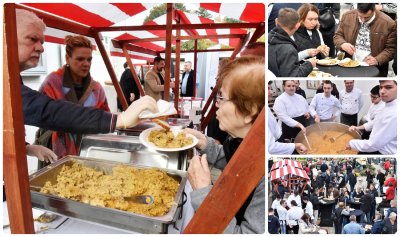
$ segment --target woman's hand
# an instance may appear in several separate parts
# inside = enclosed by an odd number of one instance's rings
[[[314,48],[309,48],[311,49],[307,49],[307,54],[308,52],[309,57],[313,57],[317,55],[320,51],[318,49]]]
[[[190,134],[194,136],[198,139],[198,142],[195,147],[201,150],[205,149],[207,144],[207,140],[206,136],[202,133],[196,130],[188,128],[186,128],[182,131],[189,134]]]
[[[58,160],[58,158],[56,154],[51,150],[46,147],[39,145],[26,145],[27,156],[28,155],[37,157],[40,161],[44,161],[52,163]]]
[[[195,190],[200,189],[208,186],[211,185],[211,176],[210,171],[208,165],[207,158],[205,154],[204,153],[201,157],[199,156],[195,156],[190,160],[190,164],[188,170],[188,178],[191,185],[194,191]]]
[[[154,113],[158,112],[158,110],[156,102],[152,97],[148,96],[143,96],[145,97],[142,97],[138,100],[134,101],[128,108],[128,109],[118,115],[116,127],[119,128],[128,128],[136,126],[140,121],[139,114],[145,110],[149,110]]]

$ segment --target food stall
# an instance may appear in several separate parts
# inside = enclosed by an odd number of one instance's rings
[[[305,171],[301,168],[301,164],[293,160],[289,160],[285,159],[274,164],[271,170],[271,181],[275,180],[280,179],[283,181],[287,182],[287,187],[290,193],[294,188],[294,187],[299,186],[303,180],[308,181],[306,182],[310,181],[310,179]],[[299,193],[302,194],[304,190],[305,186],[303,186],[303,190],[299,190]]]
[[[26,152],[23,140],[24,135],[22,109],[22,102],[20,94],[20,81],[12,78],[19,78],[17,45],[10,43],[17,41],[15,15],[15,8],[26,9],[33,12],[43,19],[48,28],[80,34],[94,39],[104,61],[119,98],[126,109],[127,104],[101,39],[101,31],[147,30],[156,29],[166,32],[166,58],[167,66],[171,58],[172,29],[198,29],[241,28],[256,28],[255,32],[248,42],[252,42],[265,33],[264,22],[253,23],[191,24],[171,25],[173,11],[172,4],[167,4],[167,24],[160,26],[129,26],[125,27],[93,26],[84,25],[66,17],[62,18],[49,10],[50,8],[38,10],[32,4],[18,5],[9,3],[4,5],[4,42],[3,46],[4,60],[4,141],[3,145],[4,149],[4,178],[7,196],[8,215],[12,233],[34,233],[31,203],[46,208],[59,208],[55,211],[74,217],[91,220],[102,217],[106,212],[100,208],[84,206],[77,204],[69,205],[68,201],[39,196],[33,184],[40,177],[46,177],[45,173],[55,171],[58,166],[51,166],[42,173],[37,173],[32,177],[28,178],[26,159]],[[265,173],[264,167],[265,162],[264,157],[265,150],[264,137],[265,117],[263,111],[248,134],[210,193],[182,233],[221,233]],[[176,174],[180,177],[179,181],[184,183],[185,175],[178,169],[185,169],[184,160],[177,163],[178,170],[169,171],[169,174]],[[111,222],[124,225],[119,219],[109,220],[124,214],[108,212],[106,225]],[[235,57],[246,43],[245,38],[241,35],[239,43],[234,50],[231,58]],[[127,47],[122,47],[127,56],[129,67],[133,69]],[[81,216],[83,207],[90,213],[89,217],[76,216],[77,212]],[[230,198],[226,198],[226,192],[239,192],[240,194]],[[91,157],[95,153],[101,153],[105,150],[92,149]],[[131,216],[124,216],[125,223],[132,222]],[[139,153],[144,150],[136,149],[124,153]],[[169,66],[166,67],[167,83],[169,80]],[[175,200],[178,206],[182,196],[178,195]],[[156,232],[165,233],[165,226],[160,225],[161,230]],[[208,120],[204,119],[201,124],[206,126]],[[232,177],[229,173],[237,173],[237,177]],[[53,37],[46,34],[46,41]],[[145,223],[155,225],[153,220]],[[175,217],[177,212],[173,212],[171,216]],[[80,161],[85,163],[91,159]],[[64,6],[61,12],[66,12]],[[183,188],[181,183],[178,190]],[[168,155],[169,159],[175,155]],[[104,153],[111,154],[109,150]],[[136,225],[142,227],[146,224]],[[174,82],[179,84],[179,79]],[[139,83],[136,76],[135,81]],[[212,105],[210,100],[208,106]],[[97,141],[102,139],[96,137]],[[96,160],[92,164],[100,161]],[[101,166],[106,166],[103,162]],[[224,213],[223,217],[219,213]],[[72,210],[65,207],[69,206]],[[170,86],[166,83],[166,87]],[[83,15],[73,14],[79,16]]]

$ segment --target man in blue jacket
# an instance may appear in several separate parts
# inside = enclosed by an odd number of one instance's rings
[[[22,84],[21,91],[23,102],[24,122],[25,124],[49,129],[57,131],[61,131],[84,134],[91,133],[107,133],[112,132],[117,128],[133,127],[140,122],[139,115],[142,111],[146,110],[157,111],[157,106],[155,101],[151,98],[146,96],[139,100],[134,102],[124,113],[114,114],[98,109],[84,107],[63,101],[56,101]],[[45,26],[44,22],[33,13],[26,10],[16,9],[19,66],[21,71],[36,67],[39,61],[40,56],[43,52],[44,34]]]
[[[181,86],[181,94],[180,92],[181,97],[193,97],[193,88],[194,80],[193,75],[194,71],[190,68],[192,68],[192,64],[190,61],[186,61],[184,65],[184,71],[182,75]]]

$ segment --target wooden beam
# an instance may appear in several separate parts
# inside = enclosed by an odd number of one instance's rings
[[[238,211],[248,197],[265,175],[265,114],[263,109],[245,138],[244,139],[232,158],[227,165],[211,190],[193,217],[183,233],[188,234],[213,234],[222,233],[226,227]]]
[[[152,55],[155,57],[156,56],[158,56],[156,51],[151,50],[147,49],[137,46],[131,44],[127,44],[126,46],[127,50],[140,53]],[[112,43],[115,48],[119,48],[122,49],[122,43],[126,42],[124,41],[119,41],[112,39],[114,40],[111,40]]]
[[[30,11],[34,13],[40,18],[42,18],[45,23],[47,27],[49,27],[70,32],[74,32],[74,33],[86,36],[91,37],[93,38],[94,36],[93,32],[90,27],[81,24],[65,19],[61,18],[57,16],[53,15],[28,7],[20,5],[16,5],[16,8],[23,9]]]
[[[201,50],[197,50],[197,52],[220,52],[229,51],[233,51],[236,49],[232,48],[229,48],[225,49],[217,49]],[[193,53],[196,51],[194,50],[187,50],[183,51],[179,51],[182,53]],[[165,51],[160,51],[161,53],[165,53]],[[172,53],[175,53],[175,51],[172,51]]]
[[[127,49],[126,48],[126,44],[123,44],[122,49],[128,64],[131,72],[133,76],[134,80],[135,83],[139,90],[141,96],[144,96],[145,94],[139,79],[134,68],[134,66],[131,59]]]
[[[34,229],[30,191],[26,152],[24,122],[22,105],[20,71],[19,66],[16,21],[15,4],[7,3],[4,4],[3,47],[3,142],[3,175],[7,200],[8,217],[12,234],[34,234]]]
[[[94,38],[101,54],[108,72],[110,76],[115,89],[117,94],[117,97],[121,103],[121,104],[124,109],[128,108],[128,105],[115,73],[112,65],[104,46],[101,40],[101,33],[95,33]]]
[[[214,39],[233,38],[242,38],[246,37],[246,34],[224,34],[220,35],[204,35],[184,36],[179,36],[172,37],[172,41],[181,40],[187,40],[206,39]],[[158,37],[156,38],[150,38],[134,39],[124,40],[120,40],[120,42],[129,43],[133,43],[147,42],[166,41],[166,37]]]
[[[261,36],[265,34],[265,22],[261,22],[254,32],[251,38],[248,43],[252,43],[257,41],[257,39],[261,37]]]
[[[201,131],[203,131],[204,133],[205,130],[212,118],[215,114],[217,110],[216,106],[215,105],[215,99],[214,101],[215,95],[212,97],[211,97],[214,93],[216,94],[220,88],[216,85],[213,90],[207,102],[208,104],[210,100],[212,102],[212,106],[208,113],[207,114],[201,121],[201,126],[200,124]],[[202,115],[204,112],[206,107],[204,107],[203,111],[202,109]]]
[[[260,23],[202,23],[200,24],[188,24],[172,25],[172,30],[181,29],[181,30],[192,29],[226,29],[249,28],[256,28]],[[143,25],[139,26],[122,26],[100,27],[92,27],[94,32],[117,31],[141,31],[162,30],[166,30],[166,25]]]
[[[197,56],[198,40],[196,39],[194,43],[194,63],[193,68],[194,66],[193,71],[194,69],[193,74],[193,97],[196,97],[196,82],[197,76],[196,78],[197,70]]]
[[[180,75],[180,52],[181,44],[180,40],[177,40],[176,42],[175,49],[176,47],[175,60],[175,76],[174,80],[175,84],[174,95],[174,105],[176,110],[178,111],[178,106],[179,98],[180,92],[179,94]],[[179,37],[181,36],[181,30],[176,30],[176,36]],[[178,24],[180,24],[180,20],[178,18],[177,23]]]
[[[235,59],[237,55],[240,51],[244,45],[245,41],[246,40],[242,38],[239,42],[235,49],[232,53],[232,55],[231,55],[229,60],[231,61]]]
[[[171,62],[172,33],[172,12],[173,10],[172,3],[167,3],[167,7],[166,22],[167,23],[166,28],[166,44],[165,49],[166,47],[165,60],[165,69],[164,88],[164,100],[169,101],[170,82]]]

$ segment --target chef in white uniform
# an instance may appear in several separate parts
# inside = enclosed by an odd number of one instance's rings
[[[307,149],[303,144],[299,143],[283,143],[276,141],[281,137],[282,133],[281,128],[278,124],[275,117],[274,116],[269,107],[268,110],[268,150],[269,154],[277,154],[281,155],[292,154],[296,148],[297,149],[302,153],[306,153]],[[272,99],[272,86],[271,88],[272,81],[268,81],[268,100],[271,101]]]
[[[341,112],[341,105],[339,101],[335,96],[331,95],[333,88],[332,82],[329,80],[325,80],[323,83],[323,87],[324,93],[319,93],[314,96],[310,104],[310,114],[314,119],[316,123],[323,122],[331,122],[335,120],[339,116]]]
[[[385,106],[385,102],[381,100],[379,93],[379,85],[376,85],[376,86],[372,88],[370,92],[371,104],[366,115],[361,119],[359,124],[360,126],[368,122],[370,122],[374,120],[379,113],[381,113]],[[371,132],[365,131],[362,135],[362,139],[369,139],[370,133]]]
[[[396,154],[397,150],[397,82],[394,80],[380,80],[380,98],[385,102],[385,106],[381,113],[377,114],[375,119],[359,127],[351,126],[348,130],[353,131],[356,129],[364,129],[367,131],[371,131],[370,138],[367,140],[351,139],[346,148],[349,149],[354,149],[360,151],[360,154],[378,154],[391,155]]]
[[[363,105],[362,92],[359,88],[354,88],[354,80],[346,80],[344,81],[345,85],[345,89],[340,91],[339,96],[339,102],[340,100],[342,110],[341,111],[341,120],[340,118],[341,123],[351,126],[353,126],[351,125],[357,126],[358,122],[358,113],[361,109]]]
[[[279,141],[291,140],[295,138],[297,134],[301,131],[306,134],[306,127],[308,123],[308,119],[310,118],[309,107],[307,101],[302,96],[295,93],[296,89],[296,85],[294,80],[283,80],[283,87],[285,92],[276,98],[273,108],[277,116],[282,127],[282,135]]]

